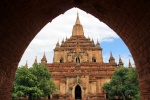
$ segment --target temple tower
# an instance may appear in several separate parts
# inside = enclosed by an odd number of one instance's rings
[[[81,25],[78,13],[77,12],[77,16],[75,24],[73,27],[72,34],[72,36],[84,36],[84,33],[82,25]]]
[[[84,35],[83,26],[81,25],[78,13],[77,12],[77,16],[76,21],[74,27],[73,25],[72,36],[70,38],[66,38],[65,40],[63,39],[61,44],[57,43],[55,48],[54,51],[54,58],[53,62],[56,63],[58,63],[62,61],[63,58],[63,62],[72,62],[77,63],[77,61],[81,63],[84,62],[103,62],[102,55],[102,47],[101,49],[100,44],[97,39],[97,43],[95,46],[93,38],[92,41],[88,38],[87,39]]]

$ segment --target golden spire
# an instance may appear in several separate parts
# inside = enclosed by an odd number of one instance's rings
[[[45,51],[44,54],[43,58],[46,58]]]
[[[74,24],[80,24],[80,22],[78,12],[77,13],[76,23]]]
[[[111,51],[110,54],[110,58],[114,57],[113,56]]]
[[[78,13],[77,12],[77,16],[75,24],[73,27],[72,34],[72,36],[84,36],[84,33],[83,28],[80,22]]]

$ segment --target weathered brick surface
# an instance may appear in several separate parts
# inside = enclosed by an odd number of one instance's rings
[[[0,100],[9,100],[11,92],[12,82],[17,65],[23,53],[30,42],[34,37],[47,23],[60,14],[64,13],[67,10],[73,7],[78,7],[93,15],[105,23],[117,33],[123,40],[130,50],[134,59],[136,64],[139,77],[140,86],[142,98],[144,100],[150,99],[150,77],[149,79],[150,73],[150,33],[150,1],[121,0],[65,0],[57,0],[53,1],[49,0],[40,0],[42,1],[34,0],[0,0],[0,15],[1,13],[0,20]]]

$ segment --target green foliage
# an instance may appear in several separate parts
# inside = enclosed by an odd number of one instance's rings
[[[52,81],[50,72],[49,72],[47,67],[42,64],[36,65],[38,64],[34,64],[33,67],[34,68],[29,69],[32,73],[34,75],[37,77],[38,83],[35,85],[37,85],[39,89],[43,91],[43,96],[45,97],[54,92],[55,90],[56,92],[56,87],[53,81]]]
[[[117,96],[123,99],[124,100],[129,99],[131,96],[132,98],[136,96],[135,95],[139,93],[139,91],[138,78],[137,73],[135,68],[130,68],[120,67],[122,68],[117,68],[114,73],[109,83],[105,83],[103,86],[103,90],[105,90],[108,94],[108,98],[110,99],[114,99],[115,96]]]
[[[28,69],[24,66],[21,67],[17,69],[17,70],[14,83],[13,91],[12,95],[12,99],[18,98],[20,97],[29,98],[27,99],[31,100],[35,98],[47,97],[49,95],[57,90],[57,89],[54,83],[51,78],[51,75],[46,66],[42,64],[34,64],[33,67],[32,67]]]
[[[141,100],[140,97],[140,92],[139,92],[135,95],[135,97],[131,99],[133,100]]]

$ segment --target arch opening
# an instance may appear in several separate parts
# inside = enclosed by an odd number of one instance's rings
[[[80,63],[80,58],[78,56],[76,59],[76,63]]]
[[[80,63],[80,59],[79,57],[76,57],[76,63]],[[96,58],[95,55],[92,59],[92,62],[96,62]],[[63,58],[61,56],[60,61],[61,64],[63,62]],[[82,60],[82,57],[81,59]],[[90,59],[90,61],[91,61],[91,60]],[[82,61],[81,61],[81,62],[82,62]]]
[[[61,56],[60,61],[61,64],[62,62],[63,64],[64,60]]]
[[[92,59],[92,62],[96,62],[96,58],[94,56]]]
[[[81,88],[78,84],[75,88],[75,100],[81,100],[82,98],[82,93]]]

